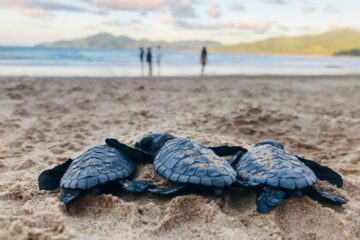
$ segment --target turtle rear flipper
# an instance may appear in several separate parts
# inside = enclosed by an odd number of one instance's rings
[[[232,185],[232,186],[242,188],[246,188],[244,189],[251,187],[251,185],[249,183],[238,178]]]
[[[260,213],[266,213],[270,212],[273,208],[281,204],[284,200],[286,196],[286,192],[270,187],[266,187],[259,191],[256,202],[256,210]]]
[[[323,166],[318,163],[314,161],[302,158],[298,156],[295,156],[314,172],[318,179],[323,180],[325,180],[334,185],[335,185],[340,188],[341,187],[343,186],[343,180],[341,176],[336,172],[330,168],[325,166]]]
[[[61,179],[69,167],[72,162],[72,159],[68,159],[67,161],[51,169],[46,170],[41,173],[38,178],[38,183],[40,191],[41,190],[53,190],[59,188],[60,182]]]
[[[131,160],[136,161],[141,163],[148,162],[152,162],[154,157],[150,154],[140,149],[137,149],[129,146],[120,142],[116,139],[109,138],[105,140],[105,141],[107,145],[117,149],[126,154]]]
[[[244,154],[248,150],[244,148],[239,146],[218,146],[216,147],[207,147],[210,149],[214,151],[216,155],[223,157],[224,156],[229,156],[241,153]]]
[[[141,180],[137,181],[123,180],[119,180],[119,182],[122,186],[123,189],[129,192],[134,192],[136,193],[145,192],[148,188],[152,187],[156,187],[153,183],[149,181],[145,181]]]
[[[148,191],[154,194],[159,195],[168,196],[172,196],[184,194],[186,190],[186,186],[178,185],[180,186],[164,187],[159,187],[153,188],[153,187],[148,189]]]
[[[83,192],[82,190],[74,189],[64,189],[64,193],[62,197],[61,198],[61,203],[62,201],[65,205],[67,209],[73,201],[78,198],[83,194]]]
[[[349,201],[344,197],[343,197],[331,194],[323,191],[313,186],[306,189],[304,192],[306,195],[319,202],[326,203],[334,204],[339,205],[345,204]]]

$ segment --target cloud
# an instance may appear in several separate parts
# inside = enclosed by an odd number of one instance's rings
[[[94,6],[104,10],[112,11],[113,10],[141,11],[144,16],[150,11],[157,11],[166,9],[170,9],[171,13],[172,13],[173,17],[180,18],[192,18],[196,17],[195,11],[192,6],[187,1],[183,0],[124,0],[82,0],[84,1],[93,4]]]
[[[192,5],[195,4],[193,0],[136,0],[81,0],[91,5],[99,10],[99,8],[102,12],[117,11],[135,11],[140,12],[143,16],[148,14],[149,12],[156,11],[160,11],[169,10],[174,18],[193,18],[197,17],[193,8]],[[190,1],[192,4],[189,4]]]
[[[3,5],[22,9],[34,9],[36,8],[48,11],[65,11],[78,12],[87,11],[87,9],[83,8],[73,5],[61,3],[49,0],[45,1],[39,0],[5,0],[3,4]]]
[[[79,12],[83,12],[87,11],[87,9],[79,7],[72,5],[60,3],[52,2],[41,1],[37,1],[34,5],[39,8],[50,11],[60,11]]]
[[[224,29],[225,28],[243,30],[248,30],[256,32],[265,32],[271,28],[274,24],[269,22],[227,22],[223,24]]]
[[[291,28],[287,26],[283,25],[276,25],[277,29],[281,31],[286,31],[286,32],[291,30]]]
[[[298,30],[309,32],[310,31],[314,31],[315,29],[315,31],[319,29],[309,26],[301,26],[297,28],[299,29]]]
[[[178,18],[195,18],[196,16],[195,12],[193,8],[190,4],[184,3],[180,3],[178,4],[174,4],[170,7],[173,17]]]
[[[218,24],[203,24],[190,22],[181,20],[178,20],[175,22],[177,26],[181,28],[190,29],[195,30],[193,29],[200,30],[216,30],[220,28],[220,25]]]
[[[59,3],[52,0],[46,0],[48,1],[40,0],[4,0],[1,4],[2,6],[20,9],[21,13],[27,16],[36,17],[50,15],[50,12],[58,11],[79,12],[84,12],[88,11],[87,9],[73,5],[69,4]]]
[[[31,7],[34,2],[35,1],[30,0],[26,1],[28,0],[4,0],[4,1],[0,3],[0,5],[4,6],[15,7],[22,8]]]
[[[247,9],[242,5],[238,4],[234,4],[229,7],[230,10],[238,12],[239,11],[244,11]]]
[[[49,12],[43,9],[39,8],[25,8],[21,11],[22,13],[22,14],[27,16],[34,17],[41,17],[49,15]]]
[[[258,33],[262,33],[267,31],[271,29],[272,27],[276,27],[277,25],[276,23],[270,22],[245,22],[247,21],[241,22],[222,22],[214,24],[203,24],[195,22],[192,22],[179,20],[174,23],[178,26],[178,27],[187,29],[206,30],[218,30],[220,29],[225,30],[223,29],[232,30],[238,30],[249,31]]]
[[[113,27],[127,27],[131,26],[132,27],[137,26],[141,23],[140,20],[136,19],[131,19],[129,20],[115,20],[103,21],[102,24],[105,25]]]
[[[161,23],[170,25],[175,24],[176,21],[174,17],[170,15],[164,15],[166,16],[162,16],[159,21]]]
[[[201,4],[201,0],[190,0],[188,1],[192,4],[197,4],[195,5]]]
[[[121,10],[132,11],[138,11],[140,14],[145,15],[152,11],[163,11],[165,10],[170,11],[174,18],[193,18],[197,17],[193,7],[194,4],[199,4],[194,0],[121,0],[81,0],[81,2],[85,3],[85,6],[73,3],[63,3],[63,1],[55,0],[0,0],[0,6],[15,8],[19,9],[22,14],[29,16],[44,16],[56,11],[79,12],[85,12],[100,15],[106,15],[111,11],[117,11]]]
[[[264,3],[270,4],[283,5],[287,4],[287,1],[283,0],[260,0]]]
[[[217,18],[221,16],[221,10],[219,5],[217,4],[214,4],[210,5],[207,11],[208,16],[212,17]]]
[[[104,25],[118,27],[122,25],[123,23],[122,21],[116,20],[110,20],[108,21],[103,21],[102,24]]]
[[[329,4],[325,7],[324,12],[329,13],[338,13],[341,11],[330,4]]]
[[[304,13],[308,13],[315,12],[316,10],[316,8],[314,6],[307,4],[302,7],[302,12]]]
[[[180,0],[128,0],[85,0],[83,1],[89,2],[101,8],[111,10],[159,10],[159,9],[171,6],[173,4],[180,4],[184,1]]]
[[[98,15],[103,16],[109,15],[108,14],[108,12],[103,10],[96,10],[91,13]]]

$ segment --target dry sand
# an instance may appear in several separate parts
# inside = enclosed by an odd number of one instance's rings
[[[22,78],[0,79],[0,239],[231,239],[360,239],[360,77],[260,77],[129,79],[46,79]],[[255,194],[247,191],[231,190],[221,198],[192,195],[163,199],[146,194],[142,195],[124,194],[117,196],[87,196],[77,201],[67,213],[59,202],[60,192],[39,191],[37,187],[37,177],[40,172],[78,154],[93,145],[101,143],[107,137],[115,137],[129,144],[133,144],[135,140],[150,130],[167,130],[175,134],[194,139],[206,144],[217,145],[224,143],[250,145],[264,138],[272,138],[282,141],[288,149],[333,168],[345,177],[344,189],[337,189],[324,182],[321,186],[346,197],[351,201],[342,207],[323,205],[306,197],[290,199],[267,215],[260,215],[255,210]],[[140,167],[135,178],[153,180],[161,185],[164,181],[154,173],[153,167],[149,164]]]

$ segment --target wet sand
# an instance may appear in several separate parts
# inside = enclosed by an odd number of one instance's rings
[[[284,77],[238,77],[127,79],[80,79],[0,78],[0,239],[217,239],[360,239],[360,76],[342,77],[298,77],[294,76]],[[345,181],[343,189],[337,189],[324,182],[320,183],[321,187],[331,192],[346,196],[351,202],[341,207],[321,204],[306,197],[291,198],[268,214],[260,215],[255,210],[255,194],[249,191],[232,189],[222,197],[191,195],[172,198],[161,198],[146,194],[138,195],[122,193],[118,196],[86,196],[75,203],[67,213],[59,200],[60,192],[38,191],[37,178],[40,172],[82,152],[93,145],[102,143],[106,137],[114,137],[131,144],[145,133],[153,130],[163,130],[210,145],[231,144],[251,145],[264,138],[272,138],[283,142],[287,149],[331,167],[342,174]],[[151,164],[140,166],[134,178],[154,181],[158,184],[166,184],[155,172]]]

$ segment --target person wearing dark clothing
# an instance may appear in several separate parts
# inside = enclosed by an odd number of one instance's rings
[[[206,47],[203,47],[201,53],[200,60],[201,66],[202,64],[201,75],[203,75],[204,74],[205,66],[207,63],[207,52]]]
[[[141,47],[139,48],[140,52],[139,57],[140,57],[141,69],[141,73],[143,76],[144,68],[144,51],[143,47]]]
[[[139,57],[140,55],[140,60],[141,64],[143,64],[144,56],[144,50],[141,46],[140,48],[140,52]]]
[[[149,76],[153,75],[152,74],[152,56],[151,49],[149,46],[147,49],[146,60],[147,64],[148,62],[149,72]]]

